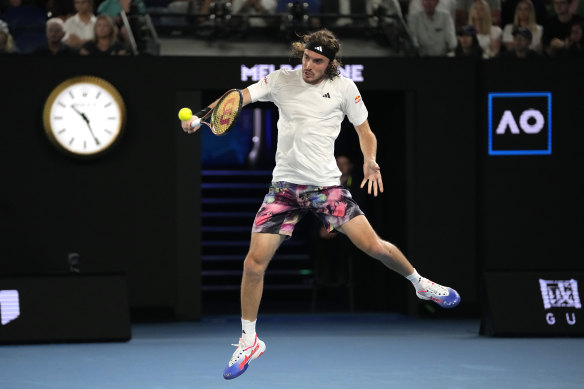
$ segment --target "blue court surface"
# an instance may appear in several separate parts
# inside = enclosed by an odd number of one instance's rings
[[[584,389],[584,338],[491,338],[478,336],[479,320],[412,319],[401,315],[385,314],[332,314],[327,315],[263,315],[258,322],[258,333],[268,346],[264,355],[252,363],[246,373],[237,379],[227,381],[222,378],[222,371],[235,348],[229,345],[237,342],[240,331],[240,318],[232,316],[208,317],[199,322],[133,324],[133,339],[126,343],[49,344],[0,346],[0,389],[27,389],[46,388],[73,389],[138,388],[142,389],[231,388],[387,388],[414,389],[458,388],[463,389],[502,388],[525,389],[543,388]]]

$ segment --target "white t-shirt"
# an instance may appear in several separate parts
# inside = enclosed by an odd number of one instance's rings
[[[91,40],[94,38],[94,26],[96,22],[96,16],[92,15],[88,23],[84,23],[79,16],[79,14],[75,14],[64,22],[64,29],[66,33],[65,38],[64,36],[63,41],[67,40],[70,34],[74,34],[78,36],[82,41]]]
[[[490,34],[477,34],[477,39],[480,45],[483,50],[483,54],[484,58],[493,58],[496,54],[492,52],[490,45],[492,41],[497,40],[501,41],[502,32],[501,28],[497,26],[491,26],[491,30]]]
[[[303,185],[328,186],[339,185],[341,173],[337,166],[334,154],[335,141],[341,131],[341,124],[346,114],[351,124],[360,125],[366,121],[368,113],[358,89],[353,81],[340,75],[331,80],[327,79],[318,84],[314,85],[305,82],[302,77],[302,69],[293,70],[281,69],[273,72],[258,82],[248,87],[252,101],[272,101],[279,108],[278,133],[278,142],[276,154],[276,165],[273,172],[273,181],[283,181]]]

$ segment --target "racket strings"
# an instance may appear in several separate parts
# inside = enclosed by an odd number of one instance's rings
[[[218,103],[213,112],[211,120],[212,129],[215,134],[220,135],[226,133],[232,126],[238,117],[242,103],[242,96],[240,91],[232,91],[224,96]]]

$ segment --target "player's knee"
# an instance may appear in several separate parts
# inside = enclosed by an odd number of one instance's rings
[[[266,267],[261,259],[257,257],[250,253],[249,253],[246,258],[244,262],[244,271],[247,276],[256,277],[261,277],[265,274]]]
[[[393,256],[393,252],[397,249],[394,245],[379,238],[375,238],[377,239],[373,239],[367,244],[366,249],[367,254],[374,258],[378,259],[382,259],[388,256],[391,257]]]

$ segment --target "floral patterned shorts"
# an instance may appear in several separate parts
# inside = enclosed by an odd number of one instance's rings
[[[355,217],[364,214],[352,197],[348,189],[342,186],[319,187],[315,186],[294,184],[283,181],[273,182],[255,218],[252,232],[280,234],[290,237],[298,221],[311,210],[318,218],[329,232]]]

